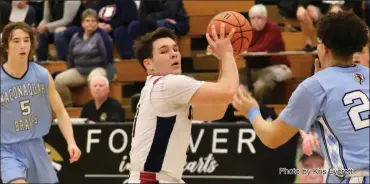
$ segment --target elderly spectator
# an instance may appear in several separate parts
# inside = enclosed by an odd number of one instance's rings
[[[94,76],[104,76],[111,80],[112,80],[116,72],[114,65],[112,49],[112,42],[108,34],[104,31],[98,28],[98,19],[97,12],[92,9],[86,9],[82,15],[82,26],[85,30],[74,34],[69,44],[68,59],[68,70],[65,71],[56,76],[55,82],[56,86],[65,106],[72,106],[72,100],[71,93],[69,88],[77,87],[86,84]]]
[[[69,43],[65,41],[63,34],[67,27],[74,27],[77,29],[81,22],[80,14],[81,14],[84,8],[81,4],[81,1],[59,0],[49,0],[44,2],[44,6],[43,19],[40,23],[37,28],[37,32],[39,33],[38,39],[37,58],[38,61],[46,61],[48,58],[48,47],[49,43],[53,41],[60,44],[55,44],[56,49],[59,60],[66,60],[62,57],[65,56],[65,49]]]
[[[90,84],[90,88],[93,99],[85,104],[82,110],[81,114],[81,118],[86,118],[91,121],[98,122],[125,122],[125,111],[122,107],[120,103],[116,100],[110,97],[109,96],[109,82],[106,77],[100,76],[96,76],[91,79]]]
[[[256,57],[246,57],[248,64],[248,68],[251,68],[250,76],[248,76],[249,82],[253,83],[253,92],[255,97],[262,103],[262,99],[268,94],[268,92],[274,88],[277,82],[281,82],[290,78],[291,78],[292,74],[289,61],[286,56],[266,56]],[[282,35],[278,25],[271,21],[267,17],[267,10],[265,6],[261,4],[259,4],[252,7],[249,12],[249,16],[253,30],[253,37],[250,46],[246,52],[276,52],[285,51],[285,44],[282,38]],[[243,82],[243,79],[240,80]]]

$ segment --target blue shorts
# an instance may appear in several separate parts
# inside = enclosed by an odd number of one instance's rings
[[[1,178],[3,183],[9,183],[16,180],[20,179],[24,179],[28,183],[58,183],[57,174],[52,165],[45,147],[43,139],[41,138],[17,143],[9,144],[2,144],[0,148],[1,152],[0,154],[1,158]]]

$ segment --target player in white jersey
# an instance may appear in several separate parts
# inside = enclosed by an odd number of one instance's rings
[[[175,42],[176,38],[172,31],[164,28],[160,28],[143,36],[136,44],[136,56],[146,69],[148,74],[145,86],[142,90],[140,99],[137,106],[137,111],[133,126],[131,151],[130,156],[131,162],[129,183],[143,183],[147,184],[162,183],[183,183],[182,178],[183,169],[186,163],[186,154],[191,138],[191,127],[192,119],[201,120],[214,120],[222,118],[239,85],[238,72],[230,39],[231,39],[234,32],[234,28],[227,36],[224,31],[225,25],[221,26],[219,39],[213,26],[212,31],[213,41],[207,33],[207,39],[213,54],[220,60],[222,67],[218,82],[207,82],[199,81],[181,74],[181,57],[178,46]]]

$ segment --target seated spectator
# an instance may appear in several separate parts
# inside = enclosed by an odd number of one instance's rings
[[[65,31],[67,27],[75,26],[75,29],[77,29],[81,22],[80,15],[84,9],[81,5],[81,1],[57,0],[49,0],[44,2],[44,8],[43,19],[40,23],[37,28],[37,32],[39,33],[38,40],[38,46],[36,54],[38,61],[45,61],[48,59],[49,49],[49,43],[56,42],[60,44],[55,44],[57,55],[59,60],[65,60],[67,59],[62,57],[65,56],[65,50],[68,45],[63,36],[63,32]]]
[[[300,26],[302,31],[306,38],[306,45],[302,50],[309,52],[317,50],[313,43],[315,28],[316,23],[322,15],[327,13],[331,8],[333,12],[334,11],[338,11],[338,9],[353,10],[358,16],[362,17],[361,15],[362,13],[360,9],[361,5],[361,1],[345,0],[285,0],[278,0],[279,13],[283,16],[289,18],[297,18],[300,22]]]
[[[116,47],[121,59],[127,59],[132,58],[133,54],[132,52],[133,42],[133,35],[129,35],[129,26],[131,22],[138,19],[138,13],[136,3],[132,0],[98,0],[94,3],[90,2],[86,2],[85,6],[94,9],[98,12],[99,24],[100,29],[106,31],[113,39]],[[67,47],[65,43],[68,43],[71,38],[70,34],[79,31],[74,28],[69,28],[64,34],[64,40],[60,39],[56,40],[56,45],[63,45]],[[61,60],[65,60],[67,53],[68,52],[64,52],[60,54]]]
[[[274,88],[277,83],[291,78],[292,74],[289,61],[286,56],[266,56],[256,57],[246,57],[248,68],[251,68],[250,76],[248,76],[249,83],[253,85],[253,95],[262,103],[264,97]],[[281,32],[277,24],[267,19],[267,10],[265,6],[261,4],[252,7],[249,12],[249,16],[253,30],[253,37],[250,45],[246,52],[276,52],[285,51],[285,44],[282,38]],[[245,75],[241,74],[241,83],[246,82],[242,80]]]
[[[24,22],[33,27],[35,26],[36,20],[36,14],[35,10],[32,6],[28,5],[29,0],[19,1],[3,0],[1,1],[0,2],[0,7],[1,11],[0,12],[0,25],[5,25],[9,23],[10,22]]]
[[[91,78],[90,85],[89,84],[90,89],[93,99],[85,104],[82,110],[81,114],[81,118],[86,118],[91,121],[98,122],[125,122],[125,111],[119,102],[111,97],[109,97],[109,83],[108,79],[102,76],[96,76]]]
[[[108,34],[104,31],[98,28],[98,21],[97,12],[92,9],[86,9],[82,15],[82,26],[84,30],[74,34],[69,44],[68,59],[68,70],[65,71],[57,75],[55,80],[56,88],[60,95],[65,106],[72,106],[72,96],[69,88],[78,87],[87,83],[94,76],[102,76],[106,77],[110,80],[112,80],[116,72],[114,64],[112,49],[112,42]]]
[[[139,8],[139,21],[136,21],[134,25],[134,22],[130,31],[142,35],[148,32],[154,31],[157,27],[165,27],[174,30],[177,35],[186,35],[189,30],[189,18],[187,13],[184,7],[182,0],[141,0]]]

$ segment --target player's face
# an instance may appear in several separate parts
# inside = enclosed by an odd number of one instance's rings
[[[107,97],[109,92],[109,88],[105,80],[101,79],[96,79],[91,82],[90,87],[91,93],[94,99],[99,99]]]
[[[98,23],[96,19],[97,18],[91,17],[87,17],[83,20],[82,24],[82,28],[83,27],[85,31],[92,32],[94,32],[98,27]]]
[[[7,50],[8,54],[9,54],[9,58],[16,57],[18,57],[23,58],[27,60],[31,47],[31,42],[30,35],[26,32],[20,29],[17,29],[13,31],[10,36],[11,38],[9,42],[9,46]]]
[[[153,71],[152,73],[159,75],[176,74],[181,74],[181,54],[180,54],[178,46],[175,41],[170,38],[162,38],[153,42],[153,56],[151,59],[147,59],[144,63],[149,71]]]

